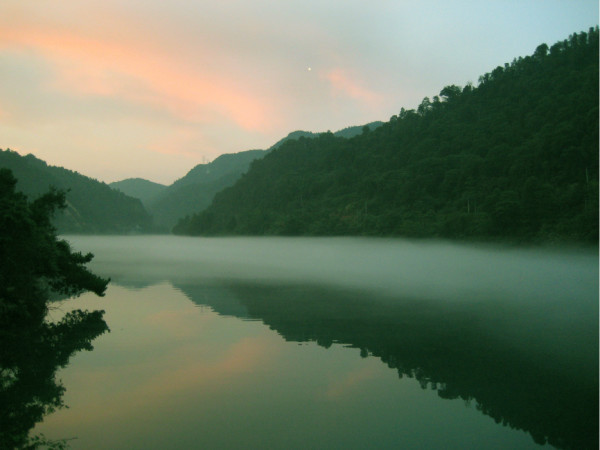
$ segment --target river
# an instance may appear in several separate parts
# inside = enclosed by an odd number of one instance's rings
[[[95,253],[90,269],[112,279],[105,298],[87,294],[60,302],[50,315],[52,321],[73,309],[103,309],[111,331],[93,340],[94,350],[78,352],[57,375],[64,387],[64,408],[49,414],[31,431],[52,440],[64,438],[73,449],[306,448],[540,448],[598,448],[598,255],[594,251],[522,249],[453,244],[446,242],[351,238],[189,238],[170,236],[66,236],[76,250]]]

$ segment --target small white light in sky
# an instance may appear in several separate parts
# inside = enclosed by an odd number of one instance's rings
[[[310,67],[308,67],[307,70],[310,71],[313,69]]]

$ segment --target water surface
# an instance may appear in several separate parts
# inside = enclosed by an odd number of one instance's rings
[[[89,294],[63,303],[54,318],[73,308],[103,309],[111,332],[94,340],[94,351],[77,354],[59,375],[65,387],[64,402],[70,407],[51,414],[33,430],[52,439],[69,438],[72,448],[535,448],[548,442],[557,448],[598,448],[598,255],[583,252],[503,249],[400,240],[247,238],[215,239],[148,236],[140,237],[67,237],[76,248],[96,254],[92,270],[113,280],[104,299]]]

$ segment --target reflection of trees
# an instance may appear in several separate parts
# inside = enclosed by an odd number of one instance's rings
[[[1,329],[0,334],[0,448],[36,448],[36,438],[28,438],[29,431],[47,414],[63,406],[62,395],[66,389],[54,378],[58,368],[65,367],[73,354],[81,350],[92,350],[91,341],[106,331],[108,327],[103,318],[104,311],[96,311],[90,312],[78,310],[69,313],[58,323],[39,322],[14,329]]]
[[[407,376],[417,379],[422,387],[437,390],[439,396],[448,399],[460,398],[473,403],[477,409],[506,426],[527,431],[540,444],[547,442],[558,448],[598,448],[598,345],[597,322],[594,330],[584,330],[585,324],[572,325],[573,330],[565,330],[565,337],[571,338],[570,331],[587,334],[582,341],[589,345],[579,348],[579,355],[556,350],[557,339],[553,331],[535,330],[530,338],[508,339],[503,336],[515,322],[514,311],[487,304],[458,303],[395,302],[373,301],[358,294],[303,287],[282,287],[237,286],[232,292],[247,310],[247,317],[259,319],[290,341],[314,341],[326,348],[336,342],[359,348],[362,356],[373,355],[398,371],[400,377]],[[219,313],[219,303],[212,305],[209,296],[196,297],[192,300],[211,306]],[[181,287],[188,295],[197,293]]]

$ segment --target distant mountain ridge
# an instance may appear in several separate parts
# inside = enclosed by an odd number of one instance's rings
[[[385,123],[381,121],[375,121],[364,125],[347,127],[341,130],[339,130],[333,133],[334,136],[349,139],[359,135],[363,133],[366,126],[371,132]],[[290,133],[269,148],[268,151],[270,151],[280,147],[284,143],[291,140],[296,140],[302,138],[308,138],[312,139],[317,138],[323,134],[326,134],[330,132],[313,132],[298,130]]]
[[[211,162],[197,165],[193,168],[183,177],[177,180],[171,186],[165,186],[142,179],[128,179],[110,184],[111,187],[116,188],[129,195],[141,199],[144,205],[153,216],[154,222],[165,230],[169,230],[182,218],[198,212],[209,206],[216,194],[227,187],[232,186],[249,168],[252,162],[263,157],[286,142],[303,138],[316,138],[325,133],[316,133],[298,130],[290,133],[266,150],[257,149],[221,155]],[[350,138],[362,133],[366,127],[373,131],[384,123],[377,121],[365,125],[348,127],[333,134],[345,138]]]
[[[121,181],[109,183],[109,186],[114,189],[118,190],[129,196],[140,199],[146,208],[149,201],[155,198],[168,187],[167,186],[140,178],[130,178]]]
[[[67,209],[56,214],[54,223],[60,233],[120,233],[145,232],[152,229],[152,219],[139,200],[112,189],[106,184],[67,169],[50,165],[30,154],[23,156],[13,150],[0,150],[0,166],[10,169],[17,180],[17,189],[32,199],[44,194],[51,187],[67,191],[66,197]]]

